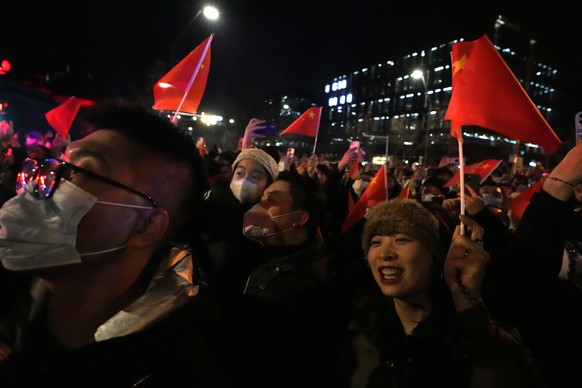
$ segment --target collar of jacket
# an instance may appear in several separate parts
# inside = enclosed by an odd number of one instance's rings
[[[252,272],[248,279],[243,293],[246,294],[252,290],[262,291],[267,289],[272,282],[279,277],[299,266],[327,259],[322,255],[321,248],[318,244],[311,243],[306,245],[301,249],[290,255],[285,256],[270,260]]]

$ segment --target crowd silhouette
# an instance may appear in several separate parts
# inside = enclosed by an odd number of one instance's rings
[[[0,386],[5,387],[427,387],[577,387],[582,374],[582,144],[575,145],[556,165],[516,170],[503,161],[475,187],[466,186],[462,202],[459,184],[450,185],[458,165],[427,166],[390,160],[385,166],[374,165],[358,148],[348,148],[339,160],[328,160],[321,154],[300,155],[254,145],[266,121],[252,118],[237,149],[208,148],[204,138],[184,133],[166,119],[134,103],[110,99],[78,111],[87,136],[58,143],[32,131],[22,145],[9,127],[3,128],[0,224]],[[385,172],[382,202],[372,205],[347,231],[344,224],[358,202],[368,194],[379,172]]]

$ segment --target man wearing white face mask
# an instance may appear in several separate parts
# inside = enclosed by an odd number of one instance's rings
[[[216,336],[222,348],[228,349],[223,356],[231,376],[236,386],[271,387],[296,387],[335,386],[333,379],[337,374],[332,365],[336,345],[340,343],[336,336],[343,321],[337,308],[339,304],[338,294],[334,284],[331,258],[318,232],[326,207],[322,192],[315,181],[294,171],[282,171],[276,181],[266,189],[260,202],[245,213],[242,233],[248,238],[261,243],[262,265],[253,269],[247,277],[243,288],[231,288],[229,294],[220,298],[224,313],[223,328]],[[225,289],[217,288],[217,293],[224,293]]]
[[[258,245],[243,237],[241,233],[244,212],[249,209],[260,200],[266,187],[276,179],[279,172],[277,161],[266,151],[256,148],[249,148],[240,152],[232,164],[232,176],[228,187],[214,187],[205,194],[204,199],[203,213],[200,218],[205,221],[201,224],[203,240],[208,250],[208,257],[205,263],[206,272],[213,283],[220,282],[222,276],[229,276],[228,272],[238,272],[238,266],[247,266],[246,262],[251,261],[255,256],[252,252],[258,249]],[[240,262],[240,252],[246,252],[245,263]]]
[[[229,385],[200,332],[213,318],[205,287],[196,280],[197,275],[191,252],[181,244],[174,244],[190,226],[207,184],[202,161],[190,136],[182,133],[166,120],[136,105],[120,101],[109,101],[81,112],[89,135],[70,144],[62,158],[25,162],[18,178],[18,194],[0,209],[0,259],[4,268],[30,274],[33,278],[31,293],[14,302],[14,311],[8,312],[0,318],[0,386],[5,387],[128,387],[140,384],[155,387],[196,385],[213,386]]]

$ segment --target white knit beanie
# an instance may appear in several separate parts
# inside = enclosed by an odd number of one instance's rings
[[[232,170],[234,171],[241,160],[246,159],[251,159],[256,161],[263,166],[271,177],[274,182],[278,175],[279,171],[279,167],[275,160],[266,152],[260,149],[256,148],[249,148],[241,151],[235,160],[232,165]]]

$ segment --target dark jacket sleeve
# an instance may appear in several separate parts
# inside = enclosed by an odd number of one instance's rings
[[[470,360],[470,387],[546,387],[545,382],[527,348],[523,345],[519,333],[512,327],[508,325],[503,326],[493,321],[485,308],[476,307],[456,314],[457,337],[455,349],[458,353],[457,358]]]
[[[553,280],[558,276],[561,266],[568,226],[568,220],[573,209],[570,203],[558,200],[542,190],[533,196],[520,222],[516,231],[505,247],[499,265],[499,271],[506,276],[511,277],[513,281],[534,285],[547,280]]]

